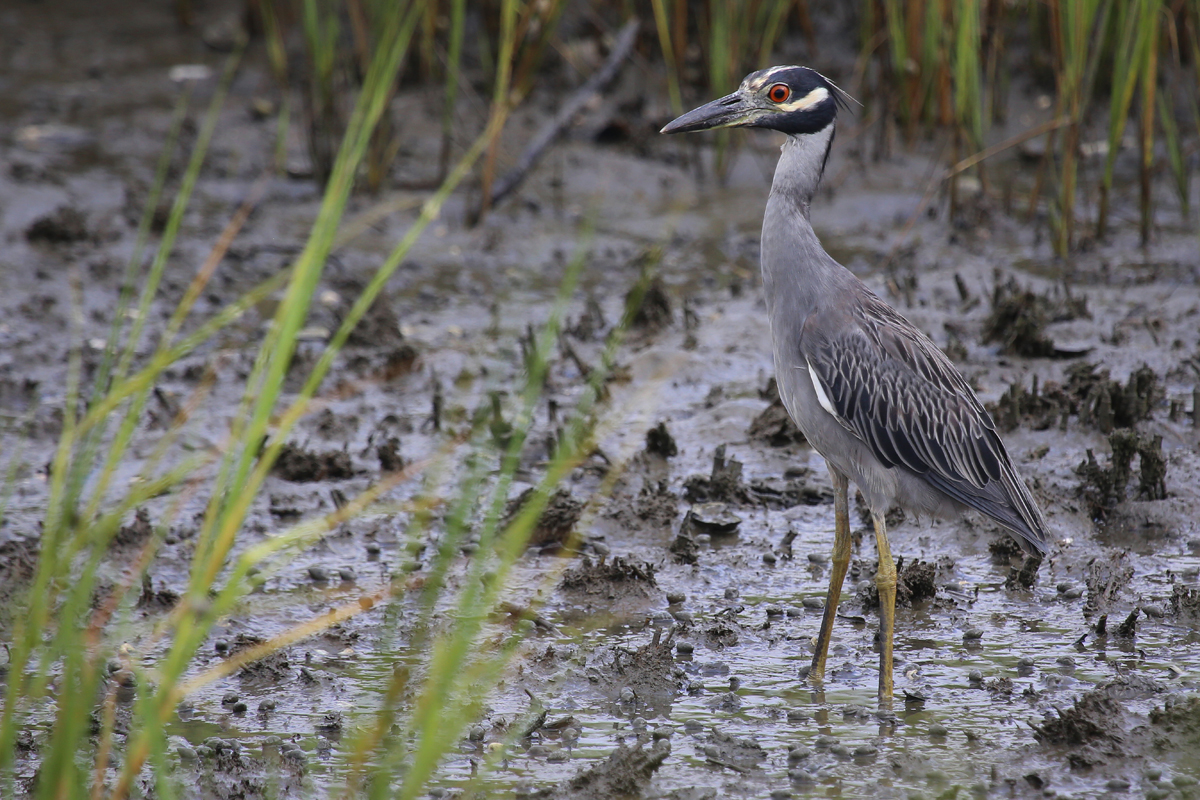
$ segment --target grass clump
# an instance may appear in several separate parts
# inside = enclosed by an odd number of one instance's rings
[[[562,477],[591,452],[599,416],[596,405],[616,349],[646,286],[637,291],[564,423],[542,477],[519,511],[505,519],[506,501],[544,384],[545,371],[587,251],[582,249],[568,271],[550,319],[533,340],[523,389],[509,416],[509,435],[500,447],[488,427],[485,408],[457,435],[447,435],[439,458],[404,466],[327,514],[305,520],[247,546],[239,546],[248,512],[269,474],[308,457],[287,439],[308,410],[341,349],[419,236],[493,143],[505,114],[495,113],[352,304],[295,394],[286,397],[283,387],[349,198],[360,176],[416,28],[411,13],[382,18],[305,247],[291,265],[204,320],[192,320],[194,306],[254,204],[239,209],[144,357],[145,327],[238,59],[235,53],[214,96],[150,267],[142,275],[140,252],[132,261],[117,310],[136,308],[135,314],[118,313],[90,394],[85,394],[81,347],[72,350],[60,443],[49,469],[49,492],[38,553],[20,561],[29,589],[15,601],[0,720],[0,796],[17,797],[17,764],[32,728],[46,733],[38,744],[35,798],[177,796],[179,787],[168,751],[168,728],[179,704],[197,689],[381,603],[396,605],[416,591],[422,619],[406,648],[408,668],[379,679],[380,707],[351,729],[346,777],[338,796],[417,797],[481,704],[522,639],[523,631],[497,632],[486,624],[509,587],[508,578]],[[265,641],[253,641],[209,669],[197,669],[197,655],[218,622],[295,555],[356,516],[380,512],[387,490],[423,475],[427,486],[409,506],[408,552],[416,552],[437,508],[444,509],[439,547],[419,585],[404,578]],[[134,450],[148,399],[166,371],[276,293],[280,299],[262,338],[225,443],[199,452],[176,446],[190,418],[202,407],[215,376],[210,372],[178,410],[149,453]],[[208,497],[194,540],[186,587],[178,597],[155,592],[145,579],[169,527],[189,497]],[[143,597],[171,607],[139,653],[117,647],[131,608]],[[476,549],[462,589],[450,593],[446,581],[469,534]],[[128,558],[115,583],[99,577],[116,544]],[[496,103],[511,103],[511,69],[497,71]],[[156,521],[133,510],[165,496],[166,512]],[[506,27],[503,53],[515,53],[516,24]],[[154,196],[138,237],[139,248],[147,242]],[[139,474],[129,484],[115,480],[131,464]],[[445,490],[442,477],[452,469],[457,476]],[[71,337],[81,340],[79,320]]]

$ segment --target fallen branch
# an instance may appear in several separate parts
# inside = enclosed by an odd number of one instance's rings
[[[505,174],[493,187],[489,201],[475,209],[471,219],[477,220],[482,216],[484,207],[490,208],[514,191],[537,164],[548,148],[565,130],[590,101],[612,82],[635,43],[638,26],[637,20],[633,19],[626,23],[620,31],[606,61],[597,72],[575,91],[553,118],[539,130],[522,154],[515,167]]]

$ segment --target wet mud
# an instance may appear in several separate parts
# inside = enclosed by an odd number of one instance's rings
[[[778,404],[757,261],[758,228],[779,141],[769,134],[746,136],[718,181],[708,143],[657,138],[667,103],[621,103],[641,90],[629,74],[509,201],[471,227],[469,190],[451,201],[352,338],[239,533],[239,552],[437,454],[485,408],[494,440],[504,444],[524,368],[523,343],[550,315],[556,288],[592,214],[596,230],[510,501],[516,514],[631,289],[648,267],[658,276],[608,384],[598,451],[560,485],[493,625],[531,629],[504,679],[441,770],[431,797],[455,797],[536,699],[547,714],[488,778],[496,796],[585,798],[990,797],[1200,796],[1196,690],[1200,675],[1200,462],[1191,393],[1200,376],[1200,255],[1194,230],[1161,186],[1158,230],[1149,248],[1139,248],[1135,207],[1116,197],[1113,217],[1127,222],[1065,263],[1050,254],[1045,219],[992,213],[955,222],[943,196],[917,216],[936,147],[877,160],[857,119],[840,130],[812,219],[828,250],[944,347],[995,414],[1019,470],[1046,511],[1053,537],[1046,559],[1033,563],[991,522],[888,518],[905,597],[896,617],[896,707],[876,707],[875,543],[869,522],[854,518],[855,547],[823,687],[803,683],[828,584],[834,513],[828,472]],[[80,344],[86,380],[94,375],[159,149],[179,90],[166,75],[179,62],[220,66],[222,56],[176,26],[168,3],[143,7],[144,51],[126,47],[117,16],[83,5],[67,16],[27,3],[0,10],[0,51],[8,54],[0,138],[0,390],[4,453],[19,453],[14,487],[0,531],[0,603],[31,578],[51,459],[63,422],[68,354]],[[379,687],[413,634],[416,602],[376,606],[193,693],[171,721],[171,762],[184,798],[299,797],[335,788],[345,768],[342,733],[380,704]],[[256,589],[201,650],[193,669],[202,671],[301,623],[393,584],[420,586],[441,540],[438,519],[414,548],[404,538],[411,516],[399,510],[351,520],[277,571],[255,575]],[[361,286],[412,222],[422,195],[407,188],[438,158],[440,99],[408,86],[393,101],[407,133],[398,173],[378,197],[355,196],[349,217],[369,220],[331,258],[287,386],[295,391]],[[232,212],[273,162],[274,125],[253,110],[273,90],[266,63],[251,54],[235,84],[147,328],[159,333]],[[205,396],[178,443],[181,453],[221,448],[273,304],[267,304],[173,367],[158,386],[134,451],[145,457],[182,403]],[[163,653],[154,632],[184,588],[206,497],[162,497],[130,516],[113,543],[100,585],[113,586],[150,537],[163,536],[122,639],[123,656],[148,666]],[[299,249],[320,202],[298,133],[286,143],[293,176],[275,176],[200,303],[209,314],[284,267]],[[45,728],[24,734],[16,768],[24,788],[34,783]],[[401,482],[384,498],[398,509],[422,490],[419,480]],[[500,149],[502,161],[520,153],[524,110]],[[476,546],[468,540],[452,563],[451,581],[464,577]],[[131,674],[114,660],[112,676],[132,699]],[[829,72],[850,76],[854,60],[830,56]],[[1018,189],[1035,175],[1008,161]],[[1133,150],[1118,158],[1118,172],[1137,167]]]

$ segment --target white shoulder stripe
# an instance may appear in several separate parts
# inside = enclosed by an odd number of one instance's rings
[[[806,358],[806,363],[811,381],[821,407],[841,422],[841,417],[840,417],[826,393],[816,372],[811,363]]]

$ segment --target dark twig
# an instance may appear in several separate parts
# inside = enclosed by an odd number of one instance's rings
[[[494,184],[487,207],[491,208],[517,188],[541,158],[548,147],[557,139],[589,102],[613,80],[635,43],[638,26],[637,20],[630,20],[620,31],[606,61],[594,75],[569,97],[555,117],[541,128],[522,154],[515,167]],[[475,209],[474,218],[478,219],[483,214],[482,207]]]

